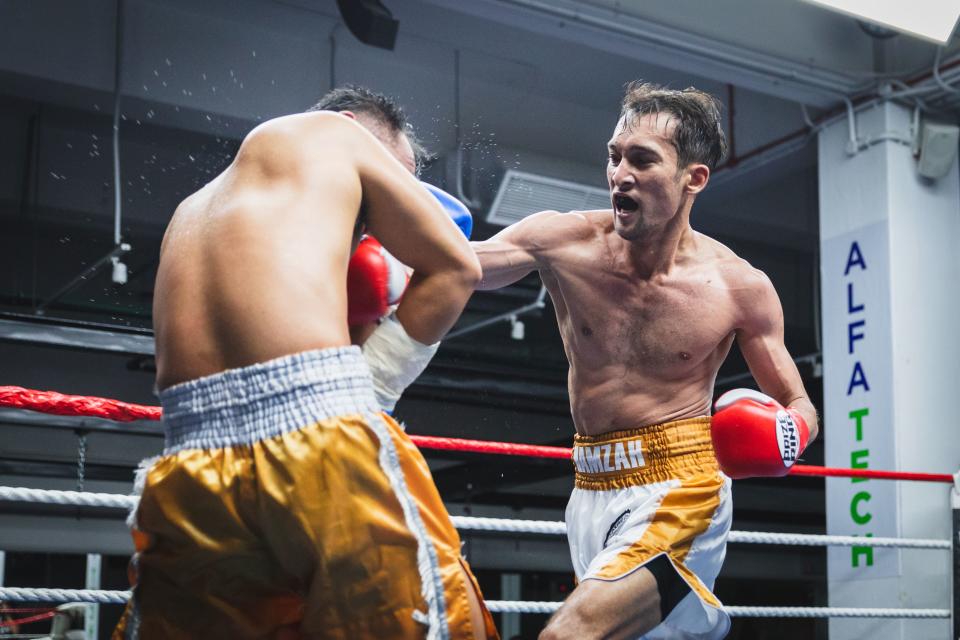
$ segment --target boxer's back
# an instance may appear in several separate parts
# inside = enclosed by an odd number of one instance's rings
[[[156,283],[153,314],[156,344],[159,389],[191,379],[301,351],[350,344],[346,323],[345,274],[361,198],[361,186],[354,165],[337,156],[337,145],[324,146],[330,114],[302,114],[272,121],[253,131],[243,143],[234,162],[214,180],[179,204],[164,238]]]

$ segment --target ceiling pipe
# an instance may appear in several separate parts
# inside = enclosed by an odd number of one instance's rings
[[[953,86],[946,82],[941,75],[939,69],[943,47],[937,47],[934,62],[932,69],[932,75],[936,82],[944,92],[957,95],[960,95],[960,87]]]
[[[810,119],[805,107],[800,105],[806,127],[791,132],[756,148],[719,166],[712,175],[711,180],[715,185],[728,181],[741,174],[802,149],[819,130],[842,117],[849,117],[850,109],[859,110],[886,100],[897,99],[900,95],[894,92],[883,95],[865,95],[850,99],[844,98],[841,104],[829,110],[814,120]],[[960,80],[960,56],[944,66],[943,70],[948,70],[949,74],[943,78],[947,81]],[[932,71],[907,80],[904,84],[912,89],[934,77]],[[851,136],[848,144],[859,146],[856,136],[855,125],[851,120]],[[880,139],[872,139],[873,144]]]
[[[35,315],[44,315],[47,308],[64,296],[89,280],[105,266],[109,263],[115,264],[127,253],[131,250],[131,245],[122,242],[110,250],[110,251],[64,285],[48,298],[37,305],[34,309]]]
[[[123,245],[121,229],[122,217],[122,193],[119,132],[120,128],[121,78],[121,66],[123,46],[123,0],[116,1],[114,92],[112,138],[113,171],[114,183],[114,253],[110,259],[112,266],[112,281],[116,284],[126,284],[128,274],[126,264],[119,258],[129,250],[129,245]],[[128,248],[123,251],[117,251],[122,245]]]
[[[463,183],[463,146],[461,129],[462,125],[461,114],[461,83],[460,60],[460,51],[458,47],[454,51],[454,110],[455,142],[456,148],[455,152],[454,183],[452,188],[455,196],[459,199],[472,211],[479,211],[481,202],[475,199],[468,198],[464,192]]]
[[[491,8],[506,7],[536,19],[527,26],[544,33],[544,16],[562,20],[565,27],[578,26],[593,32],[599,29],[607,39],[613,34],[639,41],[672,54],[684,54],[694,59],[706,69],[700,75],[710,74],[710,68],[723,68],[741,76],[747,71],[756,79],[765,79],[765,85],[791,85],[815,92],[825,98],[834,99],[864,90],[869,82],[865,76],[843,73],[796,63],[787,59],[751,51],[720,41],[629,16],[617,15],[616,19],[597,15],[604,9],[579,6],[573,7],[543,0],[483,0],[466,3],[455,0],[426,0],[433,4],[490,19],[492,13]],[[598,41],[587,46],[603,47],[603,42]],[[789,91],[795,99],[798,91]],[[650,64],[665,64],[655,60]]]
[[[545,306],[546,288],[542,285],[534,301],[528,304],[467,326],[450,332],[445,336],[444,340],[447,340],[469,334],[486,327],[501,322],[510,322],[513,328],[518,321],[519,317],[526,314],[543,309]],[[515,333],[511,332],[514,339],[522,339],[522,337],[517,338]]]
[[[735,90],[734,85],[727,83],[727,110],[729,123],[727,141],[728,154],[727,159],[733,164],[738,163],[735,137],[736,129],[735,125],[736,115]]]

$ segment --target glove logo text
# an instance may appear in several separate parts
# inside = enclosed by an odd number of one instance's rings
[[[788,467],[792,466],[797,459],[799,452],[800,440],[799,431],[791,415],[785,411],[781,410],[777,412],[776,425],[777,442],[784,465]]]

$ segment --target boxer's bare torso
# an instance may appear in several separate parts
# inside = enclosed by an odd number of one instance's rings
[[[248,136],[234,161],[223,173],[179,204],[164,238],[155,292],[153,316],[157,340],[158,386],[162,389],[170,384],[304,350],[349,344],[344,318],[347,302],[342,286],[361,195],[355,169],[346,164],[320,160],[314,171],[307,162],[308,149],[284,141],[304,125],[281,122],[266,126]]]
[[[474,257],[454,233],[434,200],[411,175],[412,153],[405,137],[381,142],[354,120],[328,111],[285,116],[261,125],[245,138],[232,165],[208,184],[182,202],[174,214],[163,240],[155,290],[153,317],[156,340],[158,388],[306,350],[351,344],[347,325],[346,274],[349,258],[358,239],[357,221],[362,207],[367,225],[394,255],[423,274],[410,289],[411,306],[420,297],[436,301],[445,279],[455,282],[465,271],[476,270]],[[460,286],[448,286],[453,303],[421,304],[407,331],[435,341],[460,313],[456,301],[470,294]]]
[[[783,315],[779,299],[769,279],[718,242],[691,229],[689,217],[695,195],[705,186],[710,172],[701,164],[686,172],[678,171],[669,118],[653,114],[629,123],[621,120],[609,145],[611,159],[607,170],[614,209],[560,213],[548,210],[525,218],[486,241],[473,244],[484,270],[480,290],[503,287],[536,269],[551,294],[570,367],[568,385],[573,419],[578,433],[592,435],[709,414],[716,373],[736,339],[754,376],[764,390],[786,406],[796,402],[811,425],[816,425],[816,412],[808,401],[801,378],[783,342]]]
[[[691,230],[681,243],[673,265],[666,273],[647,274],[631,260],[631,246],[614,231],[612,211],[567,212],[542,212],[525,221],[529,233],[545,238],[538,269],[553,301],[570,368],[568,383],[573,420],[580,434],[597,434],[682,418],[709,415],[715,377],[738,331],[767,321],[765,317],[779,310],[770,280],[718,242]],[[498,251],[497,239],[475,245],[486,273],[490,257]]]
[[[570,225],[578,239],[562,245],[548,258],[550,267],[540,272],[553,300],[570,367],[569,388],[573,418],[580,433],[595,434],[672,420],[709,414],[715,377],[742,322],[749,322],[742,304],[744,297],[761,293],[768,280],[717,242],[693,231],[671,271],[648,277],[632,265],[622,239],[614,232],[610,211],[561,214],[572,218]]]

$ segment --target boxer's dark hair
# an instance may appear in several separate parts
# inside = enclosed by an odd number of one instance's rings
[[[397,102],[387,96],[357,85],[345,85],[333,89],[320,98],[318,102],[305,111],[309,112],[326,110],[339,112],[348,111],[370,117],[386,127],[389,131],[406,135],[413,149],[418,169],[431,156],[415,134],[412,126],[403,110]]]
[[[692,163],[706,164],[712,171],[726,157],[727,147],[725,135],[721,125],[720,102],[712,95],[691,87],[681,90],[675,90],[651,83],[635,81],[627,85],[622,103],[621,118],[660,113],[668,114],[676,120],[672,141],[678,156],[678,168],[682,169]],[[630,126],[630,118],[625,125]]]

